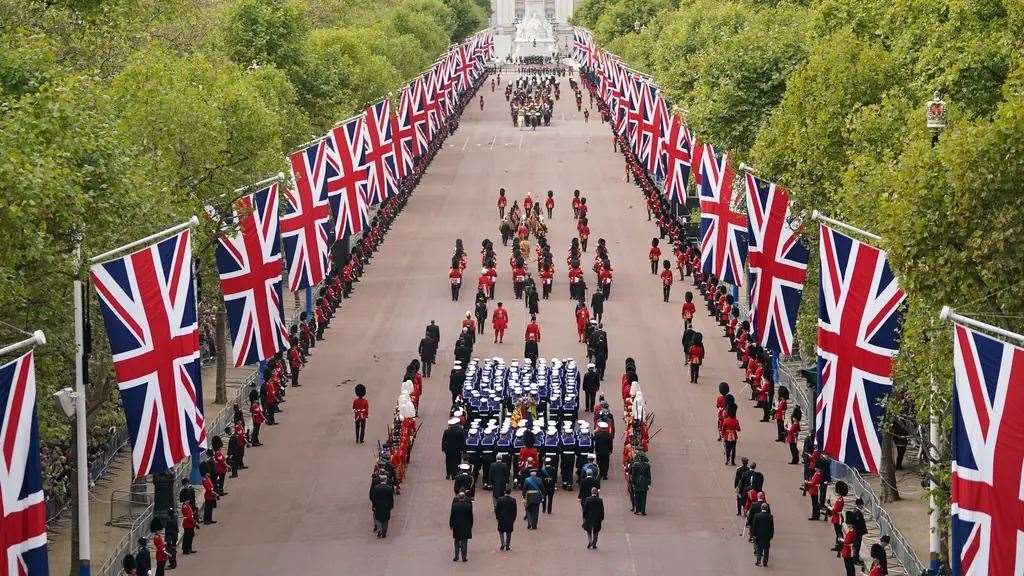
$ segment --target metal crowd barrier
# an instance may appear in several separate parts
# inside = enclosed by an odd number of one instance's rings
[[[882,534],[889,534],[891,552],[906,575],[917,576],[927,573],[907,538],[897,528],[872,487],[858,471],[841,462],[833,460],[831,470],[833,479],[845,481],[850,487],[852,493],[860,497],[865,505],[863,509],[877,524],[881,532],[874,536],[875,541]],[[787,386],[805,416],[804,423],[809,422],[814,409],[814,403],[804,379],[798,373],[800,364],[779,362],[780,380],[778,384]],[[805,433],[814,433],[806,429]],[[890,573],[896,573],[890,568]]]
[[[134,544],[138,538],[149,535],[150,523],[153,517],[154,508],[151,499],[148,504],[142,511],[133,510],[133,517],[130,529],[121,539],[111,552],[109,556],[98,569],[92,572],[98,576],[121,576],[123,572],[122,567],[122,558],[128,553],[134,550]],[[234,394],[211,421],[208,430],[219,430],[231,421],[233,413],[232,405],[246,396],[250,387],[257,377],[254,371],[236,390]],[[179,486],[181,479],[189,477],[192,467],[191,458],[177,465],[174,469],[174,486]]]

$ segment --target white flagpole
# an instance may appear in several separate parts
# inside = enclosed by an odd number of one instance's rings
[[[114,255],[153,241],[167,237],[184,229],[193,227],[198,225],[199,221],[197,216],[193,215],[190,219],[185,222],[141,239],[108,251],[104,253],[89,259],[88,263],[96,263],[104,260]]]
[[[278,172],[278,173],[255,183],[235,189],[235,193],[240,193],[249,190],[258,189],[266,185],[276,182],[285,180],[285,176],[283,172]]]
[[[46,341],[44,333],[40,330],[36,330],[31,337],[13,344],[0,348],[0,356],[6,355],[27,347],[45,344]]]
[[[987,331],[1024,344],[1024,335],[1000,328],[956,313],[953,309],[948,306],[943,306],[938,317],[942,320],[957,323]]]
[[[852,232],[860,234],[875,241],[880,241],[883,239],[880,236],[875,234],[853,226],[838,220],[827,217],[817,210],[813,210],[812,215],[812,219]]]

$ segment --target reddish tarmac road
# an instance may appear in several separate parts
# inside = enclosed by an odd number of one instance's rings
[[[731,490],[734,468],[725,466],[715,431],[714,398],[718,381],[740,382],[741,376],[718,327],[700,312],[695,326],[704,333],[709,352],[699,385],[689,385],[680,356],[680,302],[687,285],[675,283],[671,304],[662,303],[660,281],[650,274],[646,256],[656,229],[648,221],[639,189],[623,181],[623,160],[613,153],[609,131],[599,122],[584,123],[566,98],[558,102],[551,127],[525,132],[511,127],[503,95],[484,89],[485,111],[470,105],[460,128],[440,153],[370,266],[302,373],[303,389],[290,392],[278,427],[266,429],[263,447],[247,450],[248,471],[228,482],[215,525],[200,529],[196,541],[197,555],[182,558],[182,573],[216,576],[298,574],[417,575],[463,573],[516,575],[566,573],[584,566],[600,574],[840,574],[842,567],[829,549],[833,532],[828,524],[808,522],[806,500],[800,499],[798,467],[786,465],[789,450],[774,441],[774,425],[758,423],[754,410],[742,400],[740,454],[752,456],[766,476],[765,488],[777,522],[770,569],[754,567],[751,549],[735,515]],[[632,515],[620,472],[621,440],[617,438],[611,479],[603,484],[606,517],[598,551],[587,550],[576,493],[558,491],[552,515],[542,515],[538,531],[527,531],[520,515],[512,541],[512,553],[500,551],[488,492],[478,495],[468,564],[453,564],[448,515],[452,493],[439,448],[448,408],[447,378],[458,321],[472,305],[480,242],[489,236],[497,244],[500,275],[497,296],[510,310],[510,327],[503,345],[492,345],[490,325],[474,352],[476,356],[522,357],[526,314],[521,301],[514,301],[507,263],[509,250],[500,246],[495,201],[499,186],[520,201],[528,190],[538,199],[553,189],[558,203],[549,226],[557,273],[552,300],[541,302],[541,356],[585,358],[585,349],[577,341],[566,279],[565,255],[575,231],[569,201],[576,187],[589,199],[592,242],[606,238],[616,272],[611,300],[604,306],[610,353],[605,389],[617,417],[622,414],[617,387],[625,356],[634,356],[647,402],[663,430],[652,442],[653,483],[646,518]],[[384,436],[407,362],[413,358],[424,327],[432,318],[442,327],[441,350],[433,378],[425,380],[421,411],[423,424],[386,541],[374,538],[368,500],[368,484],[376,440]],[[446,273],[456,237],[464,240],[470,262],[460,303],[451,303]],[[371,411],[366,445],[355,445],[350,406],[355,383],[367,385]],[[590,257],[583,258],[589,287],[595,286]]]

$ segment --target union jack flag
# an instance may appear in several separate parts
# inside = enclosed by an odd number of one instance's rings
[[[661,145],[661,159],[658,173],[664,174],[665,182],[664,190],[670,202],[677,203],[684,202],[687,184],[691,170],[691,157],[692,137],[690,132],[677,115],[673,115],[668,133]]]
[[[595,63],[597,48],[594,43],[590,32],[578,27],[574,28],[574,50],[573,55],[575,60],[583,66],[588,67],[593,67]]]
[[[1024,573],[1024,503],[1022,499],[1022,470],[1024,466],[1024,423],[1020,420],[1024,410],[1024,349],[987,336],[957,323],[954,327],[954,375],[951,495],[952,570],[958,576],[1017,575]]]
[[[338,126],[334,127],[327,137],[331,144],[327,149],[326,162],[330,168],[326,175],[325,188],[335,221],[335,240],[341,240],[361,232],[368,226],[368,196],[369,170],[367,166],[365,145],[363,139],[362,116],[356,116]]]
[[[326,137],[306,148],[293,152],[289,158],[292,177],[295,187],[286,191],[287,202],[280,226],[288,269],[290,290],[295,291],[317,285],[325,279],[330,270],[330,251],[333,243],[332,212],[325,190],[325,181],[330,168],[325,159],[332,144]]]
[[[748,172],[745,179],[747,208],[749,249],[748,253],[750,314],[752,330],[757,343],[774,352],[786,355],[792,354],[792,342],[805,279],[809,252],[792,226],[788,192],[785,188],[757,178]]]
[[[436,64],[431,69],[420,78],[423,111],[427,113],[427,120],[429,128],[430,141],[443,125],[445,118],[443,114],[441,98],[442,100],[443,96],[440,92],[440,82],[438,68]]]
[[[365,160],[369,167],[368,196],[373,206],[398,193],[397,179],[399,175],[391,124],[391,105],[386,98],[366,108],[363,117],[365,152]]]
[[[474,73],[476,66],[476,60],[473,56],[474,51],[467,43],[463,43],[454,51],[456,58],[454,62],[457,76],[457,88],[461,93],[469,89],[475,77]]]
[[[400,180],[412,172],[414,167],[414,159],[413,148],[416,144],[416,131],[411,123],[406,122],[404,115],[404,110],[408,96],[412,90],[411,85],[405,85],[402,90],[400,98],[399,115],[392,113],[389,118],[395,158],[395,176]]]
[[[220,236],[216,252],[216,260],[232,341],[232,349],[235,367],[251,364],[270,358],[287,347],[288,334],[283,315],[282,282],[283,263],[281,255],[278,210],[278,182],[273,182],[265,188],[238,200],[235,207],[235,216],[238,221],[238,233],[234,236]]]
[[[646,164],[647,172],[659,178],[664,177],[664,173],[659,173],[661,154],[661,145],[668,132],[668,115],[665,102],[660,93],[660,89],[651,82],[645,81],[639,86],[642,90],[643,112],[638,128],[638,135],[639,159]]]
[[[45,502],[41,474],[38,425],[36,409],[36,389],[33,352],[29,351],[16,360],[0,366],[0,416],[2,420],[0,427],[0,549],[3,553],[3,560],[0,564],[0,576],[47,576],[48,568]]]
[[[898,351],[898,333],[901,320],[901,306],[906,296],[891,271],[884,251],[863,243],[823,225],[820,229],[819,251],[821,263],[817,343],[818,353],[818,376],[816,407],[817,443],[825,453],[857,469],[877,473],[880,457],[878,426],[884,415],[883,401],[892,388],[892,360]]]
[[[728,161],[728,153],[718,154],[710,144],[698,144],[700,162],[698,166],[701,216],[699,231],[702,268],[705,273],[712,274],[724,282],[736,286],[741,286],[743,282],[742,271],[747,249],[747,217],[733,211],[733,171]]]
[[[425,76],[418,77],[403,90],[400,105],[399,117],[401,124],[401,130],[402,138],[406,138],[406,131],[411,127],[414,131],[414,137],[410,142],[411,151],[415,157],[422,155],[428,147],[433,135],[433,129],[430,122],[428,110],[425,105],[427,84]]]
[[[170,237],[125,256],[91,266],[91,276],[100,304],[132,445],[133,470],[136,477],[163,472],[207,446],[207,439],[203,412],[197,312],[191,261],[191,231],[186,229]]]
[[[626,109],[626,137],[634,154],[642,161],[642,128],[646,115],[647,100],[645,96],[647,83],[645,79],[629,71],[626,86],[625,99],[627,104]]]

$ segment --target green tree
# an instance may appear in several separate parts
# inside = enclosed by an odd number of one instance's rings
[[[287,69],[298,65],[302,58],[303,42],[309,30],[304,6],[294,0],[234,0],[228,7],[224,22],[223,34],[226,50],[232,59],[243,66],[272,64]]]

